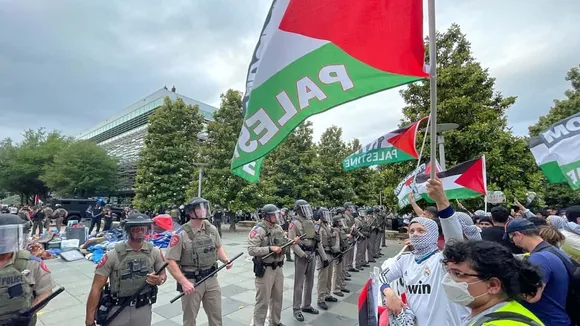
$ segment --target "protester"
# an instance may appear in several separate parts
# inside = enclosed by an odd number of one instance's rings
[[[470,240],[462,242],[458,242],[447,245],[443,253],[444,258],[443,263],[447,271],[442,284],[448,298],[453,302],[471,308],[470,318],[461,324],[465,326],[472,325],[479,323],[485,325],[504,325],[501,323],[490,323],[494,321],[511,321],[534,322],[538,325],[544,325],[536,316],[517,301],[524,297],[534,297],[542,286],[539,271],[527,262],[516,259],[507,248],[495,242]],[[509,312],[517,314],[510,318],[498,316],[498,312]],[[530,322],[526,325],[535,325]]]
[[[541,225],[543,226],[538,226],[540,236],[547,242],[553,246],[558,247],[560,247],[565,238],[564,236],[558,229],[551,225]]]
[[[580,225],[577,225],[580,214],[580,206],[573,206],[568,208],[566,213],[567,217],[566,218],[555,215],[548,217],[548,222],[562,233],[565,239],[561,242],[561,249],[573,259],[577,262],[580,262]]]
[[[522,253],[521,249],[516,246],[512,243],[506,238],[504,238],[505,230],[505,226],[510,216],[509,211],[505,207],[499,206],[491,209],[491,218],[493,222],[493,226],[486,228],[482,231],[481,236],[483,240],[491,241],[502,244],[507,248],[514,254],[520,254]]]
[[[469,240],[481,240],[481,229],[480,229],[475,225],[474,224],[472,219],[467,213],[461,212],[457,212],[455,213],[462,227],[464,235],[465,238]]]
[[[422,217],[418,217],[410,221],[409,228],[410,242],[413,248],[413,255],[404,255],[392,265],[381,273],[380,280],[382,281],[381,292],[385,296],[386,306],[394,315],[398,315],[402,312],[404,307],[401,299],[391,288],[390,283],[402,277],[407,290],[405,294],[409,308],[416,313],[416,325],[420,326],[437,325],[459,325],[464,317],[468,317],[469,311],[466,307],[451,302],[440,287],[442,282],[445,272],[440,262],[443,257],[437,246],[438,230],[436,222],[430,219]],[[445,195],[441,181],[437,179],[428,181],[427,191],[430,197],[434,199],[437,205],[442,228],[447,242],[453,239],[459,241],[463,240],[463,231],[459,222]]]
[[[476,223],[479,228],[483,231],[486,228],[491,227],[494,225],[493,222],[490,217],[484,216],[480,216]]]
[[[569,285],[570,281],[568,272],[564,263],[552,250],[560,252],[562,256],[566,255],[559,249],[552,246],[541,238],[537,227],[531,222],[526,219],[514,219],[507,224],[505,232],[507,237],[513,241],[513,243],[531,254],[527,258],[530,263],[539,268],[541,273],[543,286],[540,288],[535,297],[531,298],[525,298],[526,302],[521,303],[532,312],[543,322],[548,325],[559,326],[570,326],[570,319],[565,309]]]

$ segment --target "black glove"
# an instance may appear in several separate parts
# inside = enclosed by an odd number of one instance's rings
[[[324,260],[322,261],[323,267],[324,268],[328,267],[330,263],[329,260]]]
[[[8,323],[7,326],[28,326],[30,323],[33,317],[30,315],[18,315],[18,316],[11,318]]]
[[[341,253],[336,256],[336,261],[339,263],[341,263],[343,259],[343,254]]]

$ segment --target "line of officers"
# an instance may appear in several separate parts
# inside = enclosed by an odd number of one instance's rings
[[[221,286],[215,276],[200,284],[198,282],[218,269],[218,260],[228,269],[233,268],[217,230],[208,220],[210,216],[209,202],[202,198],[195,198],[184,206],[190,220],[172,236],[166,256],[146,240],[151,228],[152,221],[147,215],[136,212],[129,215],[124,225],[129,240],[118,244],[105,254],[97,266],[86,306],[85,326],[91,326],[99,324],[133,326],[151,325],[152,306],[157,300],[157,287],[166,282],[167,274],[161,267],[167,262],[167,269],[177,282],[177,290],[185,294],[181,299],[184,326],[195,326],[199,310],[202,304],[210,326],[223,326]],[[304,322],[303,313],[316,314],[320,312],[311,305],[315,266],[319,265],[317,303],[319,308],[328,309],[327,302],[337,302],[336,296],[351,292],[345,287],[351,272],[357,272],[380,256],[380,238],[374,230],[380,222],[380,210],[370,209],[359,211],[350,202],[335,210],[334,217],[324,206],[314,211],[305,200],[297,200],[294,206],[294,213],[286,235],[281,226],[280,210],[275,205],[266,205],[262,210],[262,220],[250,232],[248,238],[248,253],[260,262],[261,270],[255,270],[256,301],[254,311],[253,325],[264,325],[269,310],[269,325],[283,325],[280,321],[283,287],[284,244],[290,242],[295,258],[295,274],[293,300],[294,318]],[[17,215],[2,214],[0,220],[0,326],[35,326],[36,316],[20,317],[18,312],[28,308],[51,293],[55,284],[48,268],[40,259],[30,255],[22,246],[24,236],[22,230],[23,221]],[[109,320],[122,306],[126,307],[115,319]],[[350,249],[356,245],[357,256]],[[273,252],[268,259],[259,259]]]
[[[293,316],[299,321],[305,321],[304,313],[319,315],[319,311],[311,305],[315,270],[318,270],[317,295],[317,307],[327,311],[329,302],[338,302],[335,296],[342,297],[351,291],[346,288],[346,281],[350,280],[351,272],[358,272],[381,256],[380,247],[385,245],[384,232],[386,217],[382,208],[368,208],[359,210],[351,203],[345,203],[343,207],[335,208],[332,214],[326,207],[320,207],[313,211],[308,202],[304,200],[296,200],[287,233],[280,227],[284,222],[279,210],[274,204],[265,205],[261,211],[262,219],[249,233],[248,242],[248,253],[253,256],[256,291],[256,300],[253,317],[253,326],[263,326],[267,317],[270,325],[284,325],[280,322],[282,306],[284,277],[283,273],[284,255],[288,250],[284,245],[291,241],[291,249],[295,256],[294,267]],[[269,255],[265,260],[260,258]]]

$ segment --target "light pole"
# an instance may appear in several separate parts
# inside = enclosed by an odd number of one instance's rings
[[[202,163],[194,162],[193,165],[199,167],[198,182],[198,197],[201,197],[202,188],[203,168],[203,167],[209,165],[206,163]],[[197,139],[201,142],[202,142],[206,141],[208,137],[208,133],[206,131],[202,131],[197,134]]]
[[[439,153],[439,163],[441,167],[441,168],[444,172],[446,169],[445,155],[445,151],[444,144],[445,140],[443,132],[458,129],[459,125],[455,123],[440,123],[442,124],[437,124],[436,128],[437,132],[437,141]]]

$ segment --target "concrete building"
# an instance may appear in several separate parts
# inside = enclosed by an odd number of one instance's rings
[[[183,100],[186,104],[198,105],[201,113],[207,121],[212,120],[213,112],[218,109],[209,105],[170,91],[165,88],[163,88],[131,105],[118,114],[100,123],[77,136],[76,139],[91,140],[104,148],[110,155],[118,157],[120,161],[120,166],[119,193],[131,194],[133,191],[137,167],[137,161],[140,150],[144,147],[144,138],[147,133],[148,116],[163,105],[165,97],[169,97],[173,102],[179,98]]]

